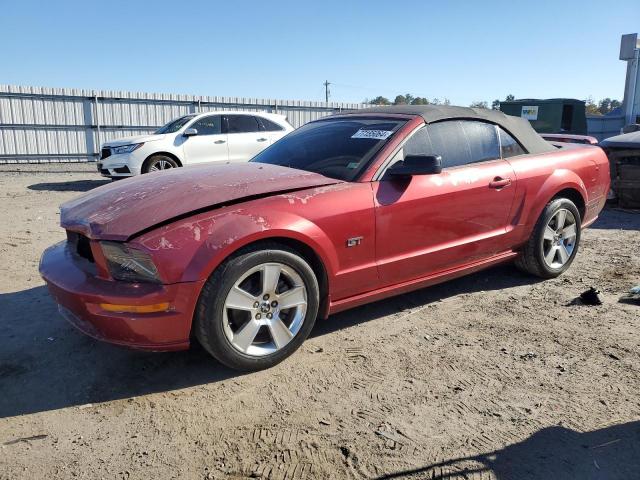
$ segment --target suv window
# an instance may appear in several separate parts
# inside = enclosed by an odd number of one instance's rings
[[[262,130],[267,131],[280,131],[284,130],[284,128],[276,123],[263,117],[259,116],[255,117],[258,121]]]
[[[227,133],[242,133],[257,132],[261,130],[256,119],[256,117],[249,115],[227,115]]]
[[[190,128],[194,128],[198,131],[198,135],[210,135],[221,134],[221,115],[213,115],[204,117],[193,123]]]
[[[432,147],[432,154],[441,155],[444,168],[451,168],[500,158],[500,147],[496,127],[492,124],[475,121],[446,121],[428,125],[428,132]]]
[[[527,153],[512,136],[505,131],[500,127],[498,127],[501,149],[501,154],[502,158],[507,158]]]
[[[195,116],[194,114],[190,114],[171,121],[159,129],[154,132],[154,134],[159,134],[174,133],[178,131],[183,126]]]

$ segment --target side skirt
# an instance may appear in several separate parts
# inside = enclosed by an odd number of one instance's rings
[[[483,260],[452,269],[439,272],[435,274],[382,288],[336,301],[331,301],[328,314],[332,314],[375,301],[409,292],[470,274],[513,259],[519,255],[519,252],[507,251],[493,256]]]

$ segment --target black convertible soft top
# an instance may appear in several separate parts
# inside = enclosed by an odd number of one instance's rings
[[[433,105],[396,105],[392,106],[380,106],[351,111],[347,113],[366,114],[370,113],[377,114],[395,114],[418,115],[422,116],[427,124],[444,120],[459,119],[465,119],[485,121],[497,124],[517,139],[528,152],[536,154],[556,151],[555,147],[541,137],[532,127],[528,120],[518,117],[507,115],[499,111],[479,108]]]

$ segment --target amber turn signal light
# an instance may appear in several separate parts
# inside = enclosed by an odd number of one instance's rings
[[[170,302],[164,302],[162,303],[146,305],[123,305],[103,303],[99,304],[100,308],[106,311],[112,312],[125,313],[150,313],[165,312],[170,309]]]

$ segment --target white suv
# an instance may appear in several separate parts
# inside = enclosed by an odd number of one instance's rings
[[[122,138],[110,141],[102,145],[100,159],[97,166],[101,175],[116,179],[144,173],[206,162],[225,161],[237,162],[249,160],[265,148],[290,132],[293,128],[283,115],[255,112],[226,111],[186,115],[172,121],[150,135]]]

